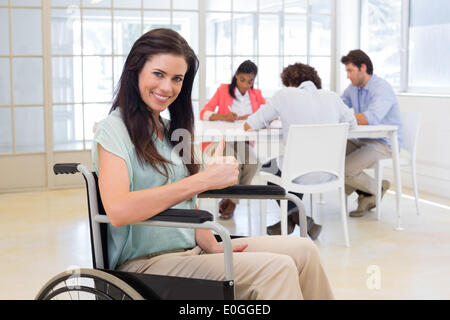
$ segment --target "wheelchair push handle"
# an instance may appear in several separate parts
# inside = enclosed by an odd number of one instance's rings
[[[53,170],[55,174],[55,175],[62,174],[74,174],[78,172],[79,171],[78,168],[79,163],[58,163],[53,166]]]

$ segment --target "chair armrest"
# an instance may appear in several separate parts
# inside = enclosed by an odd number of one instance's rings
[[[228,230],[219,224],[213,221],[213,217],[211,213],[202,210],[168,209],[149,219],[133,224],[136,225],[165,227],[203,229],[207,229],[215,231],[219,235],[222,240],[224,248],[224,260],[225,276],[226,280],[233,281],[234,277],[233,262],[231,238]],[[95,223],[110,223],[109,218],[105,215],[101,215],[97,214],[94,218]]]
[[[190,209],[168,209],[151,218],[147,221],[161,221],[170,222],[193,223],[197,223],[199,224],[208,221],[213,221],[213,216],[210,212],[202,210]]]
[[[213,190],[209,190],[200,194],[198,194],[198,198],[222,198],[249,199],[284,199],[286,194],[285,189],[279,186],[267,185],[235,185],[226,188]]]

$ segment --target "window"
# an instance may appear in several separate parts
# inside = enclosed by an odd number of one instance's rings
[[[437,92],[445,92],[450,93],[450,61],[449,57],[450,47],[450,2],[446,0],[436,0],[432,1],[416,0],[412,0],[410,4],[409,52],[409,88],[414,91]]]
[[[308,63],[317,69],[322,79],[323,87],[329,89],[331,85],[331,72],[332,6],[332,0],[302,0],[290,1],[286,0],[232,1],[207,1],[206,12],[206,98],[210,99],[221,83],[230,83],[235,71],[243,61],[249,59],[256,63],[259,70],[254,86],[261,89],[264,97],[270,98],[274,92],[282,86],[280,76],[283,68],[290,64],[297,62]]]
[[[44,124],[43,52],[42,39],[42,6],[41,1],[33,1],[16,0],[0,2],[0,154],[32,153],[45,151]]]
[[[443,93],[450,93],[450,59],[448,59],[448,53],[450,46],[450,2],[443,0],[428,1],[422,0],[361,0],[361,47],[371,58],[374,65],[374,72],[389,81],[397,91],[404,92]]]
[[[45,153],[71,151],[85,151],[91,148],[94,124],[108,114],[125,59],[134,41],[143,33],[154,28],[165,27],[172,28],[183,35],[199,56],[204,78],[198,76],[194,82],[193,97],[194,113],[198,119],[199,108],[203,106],[221,83],[229,83],[237,67],[246,59],[251,59],[259,66],[259,72],[255,85],[262,90],[264,96],[268,98],[281,86],[280,73],[286,65],[296,62],[309,63],[317,69],[321,77],[324,88],[331,88],[333,22],[334,18],[334,0],[125,0],[0,0],[0,154]],[[45,136],[52,133],[52,137]]]
[[[401,41],[400,37],[401,33],[401,0],[363,0],[361,10],[361,49],[367,53],[370,57],[374,66],[374,73],[390,82],[392,86],[398,89],[400,88],[400,53]]]
[[[53,145],[55,151],[90,149],[93,137],[93,128],[96,122],[106,117],[110,109],[115,87],[118,83],[126,57],[136,39],[145,32],[159,27],[172,28],[181,33],[196,51],[198,51],[198,1],[175,1],[136,0],[132,1],[116,0],[85,0],[81,1],[53,0],[51,8],[51,39],[52,75]],[[193,91],[194,105],[198,105],[198,85]]]

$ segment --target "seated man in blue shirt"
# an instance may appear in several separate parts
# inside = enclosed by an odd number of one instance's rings
[[[369,57],[362,50],[352,50],[347,55],[342,57],[341,61],[345,66],[347,77],[352,83],[346,89],[341,97],[346,105],[354,109],[355,115],[358,125],[398,125],[398,133],[399,147],[402,143],[402,126],[399,105],[395,94],[391,86],[387,81],[376,76],[373,72],[373,66]],[[376,180],[362,170],[370,167],[380,159],[391,157],[391,145],[389,139],[348,139],[345,169],[346,175],[346,191],[347,195],[355,191],[359,194],[358,203],[358,208],[350,213],[350,217],[360,217],[376,206]],[[390,186],[389,181],[382,180],[382,197]]]

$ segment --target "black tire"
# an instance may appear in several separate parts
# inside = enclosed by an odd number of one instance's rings
[[[36,296],[35,300],[143,300],[143,297],[134,289],[122,280],[106,272],[94,269],[75,269],[60,273],[47,282]]]

